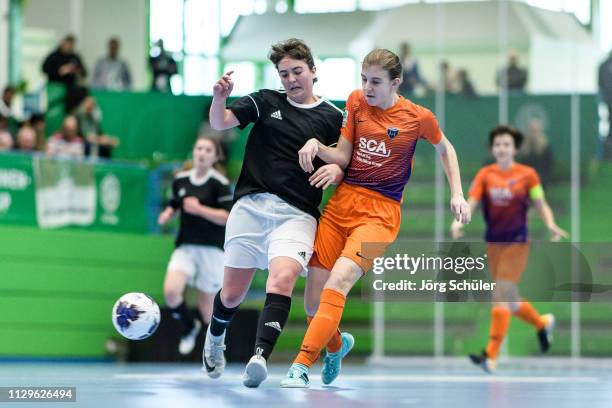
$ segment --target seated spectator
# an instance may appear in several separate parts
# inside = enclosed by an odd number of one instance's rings
[[[8,129],[8,118],[4,117],[5,116],[0,115],[0,151],[5,151],[10,150],[13,146],[14,142],[12,137]]]
[[[119,58],[119,52],[120,44],[118,39],[113,37],[108,41],[108,54],[98,60],[95,66],[91,84],[91,88],[120,91],[129,90],[131,87],[131,77],[129,69],[125,61]]]
[[[44,114],[38,113],[34,113],[28,121],[29,125],[33,128],[36,134],[36,150],[42,151],[46,151],[46,136],[45,132],[46,126],[46,122]]]
[[[458,93],[463,96],[470,98],[473,98],[477,96],[477,94],[469,76],[468,72],[464,69],[460,69],[457,74],[458,83],[459,91]]]
[[[36,133],[34,129],[30,125],[26,123],[18,131],[16,139],[15,150],[19,151],[23,153],[32,153],[37,150],[36,139]]]
[[[8,84],[4,89],[2,95],[0,99],[0,114],[6,118],[15,117],[15,115],[12,109],[12,103],[14,98],[16,94],[16,88]]]
[[[46,152],[50,156],[64,158],[81,158],[84,156],[85,148],[83,140],[78,134],[78,123],[77,118],[73,115],[69,115],[64,119],[62,127],[58,132],[51,136],[47,144]]]
[[[399,87],[398,92],[405,97],[412,97],[415,93],[415,88],[420,85],[428,92],[432,90],[430,86],[420,73],[418,61],[411,55],[411,47],[409,43],[405,42],[400,45],[400,58],[402,65],[403,71],[402,75],[403,79]]]
[[[85,138],[86,146],[86,155],[93,157],[112,158],[112,150],[119,145],[119,139],[115,137],[110,136],[103,133],[101,124],[102,122],[102,113],[93,96],[88,96],[83,102],[79,108],[77,115],[80,128],[80,134]]]
[[[439,67],[440,72],[439,77],[441,79],[442,83],[437,86],[440,86],[445,93],[450,94],[457,94],[459,89],[458,85],[457,78],[448,61],[443,60],[440,64]]]
[[[15,107],[13,102],[17,93],[17,89],[11,85],[7,85],[4,89],[2,95],[0,99],[0,115],[4,116],[8,121],[8,128],[10,132],[14,135],[17,131],[19,127],[20,123],[23,119],[22,116]]]

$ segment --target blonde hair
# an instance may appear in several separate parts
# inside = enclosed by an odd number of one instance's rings
[[[391,80],[398,78],[402,81],[402,66],[399,57],[391,51],[387,49],[374,49],[366,55],[362,63],[362,67],[380,66],[383,70],[387,71]]]

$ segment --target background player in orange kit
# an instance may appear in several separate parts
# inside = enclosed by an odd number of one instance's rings
[[[553,213],[546,201],[538,175],[533,168],[515,162],[514,158],[523,140],[523,136],[518,130],[508,126],[501,125],[491,130],[489,136],[490,147],[496,163],[483,167],[477,174],[470,189],[468,202],[472,213],[481,201],[487,227],[486,234],[488,263],[496,283],[493,299],[494,303],[491,315],[490,337],[485,350],[480,354],[471,354],[470,358],[475,364],[479,365],[487,372],[493,372],[496,368],[496,358],[509,326],[512,313],[536,328],[541,350],[545,353],[550,347],[555,320],[552,314],[540,315],[528,301],[521,299],[518,290],[518,283],[527,264],[529,249],[527,242],[527,209],[532,204],[550,231],[554,241],[568,237],[568,233],[556,225]],[[455,221],[451,227],[452,236],[455,240],[463,235],[462,225]]]
[[[353,91],[347,101],[338,147],[328,147],[314,139],[309,140],[299,152],[300,165],[307,172],[314,171],[313,160],[317,156],[329,163],[335,163],[347,168],[346,177],[334,193],[323,213],[318,228],[310,267],[331,271],[321,294],[319,307],[309,326],[301,346],[300,352],[282,383],[282,387],[304,388],[309,386],[308,370],[318,358],[321,350],[336,333],[342,314],[347,294],[360,277],[371,268],[373,259],[382,255],[388,245],[394,241],[400,228],[400,207],[404,187],[410,178],[415,148],[419,139],[425,139],[435,147],[442,161],[451,188],[451,210],[457,221],[467,223],[470,218],[469,207],[463,196],[457,158],[454,148],[442,133],[432,112],[409,101],[396,93],[402,79],[402,67],[398,56],[386,49],[375,49],[365,57],[362,64],[362,90]],[[327,384],[338,375],[341,360],[353,345],[346,343],[344,338],[340,351],[326,357],[322,381]],[[321,181],[316,173],[310,179],[316,187]],[[364,243],[376,243],[366,247]]]

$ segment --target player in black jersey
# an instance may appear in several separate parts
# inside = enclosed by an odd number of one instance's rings
[[[180,227],[176,240],[176,246],[168,265],[164,285],[164,293],[167,305],[171,308],[172,316],[180,322],[183,328],[179,348],[181,354],[188,354],[194,349],[196,337],[202,326],[199,320],[195,319],[185,303],[183,293],[187,284],[199,290],[198,305],[204,324],[210,324],[214,294],[220,289],[223,279],[223,246],[226,222],[233,202],[228,180],[212,167],[219,160],[218,146],[215,141],[204,136],[199,136],[193,148],[193,169],[176,174],[172,187],[172,197],[164,210],[159,216],[158,223],[163,226],[180,211]]]
[[[309,175],[300,168],[297,153],[309,138],[315,137],[327,146],[337,142],[342,121],[342,112],[328,101],[313,94],[316,70],[310,48],[300,40],[291,39],[272,46],[269,57],[277,69],[285,91],[261,90],[238,99],[226,109],[226,101],[233,89],[232,72],[226,73],[214,86],[210,117],[211,127],[220,130],[254,124],[247,142],[243,164],[234,195],[235,204],[229,216],[226,232],[223,288],[215,297],[213,313],[204,348],[203,362],[210,377],[217,378],[222,374],[225,364],[223,353],[225,330],[247,293],[256,269],[268,269],[265,304],[258,325],[254,354],[247,365],[243,378],[244,386],[257,387],[267,376],[266,362],[287,320],[291,303],[292,290],[300,273],[306,271],[312,251],[323,187],[341,181],[343,173],[339,166],[315,162],[318,185],[312,186],[309,181]]]

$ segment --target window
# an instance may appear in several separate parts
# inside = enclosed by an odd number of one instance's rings
[[[298,13],[313,13],[330,12],[353,11],[357,9],[357,0],[336,0],[332,1],[328,0],[295,0],[295,11]]]
[[[357,80],[357,64],[352,58],[328,58],[322,61],[316,61],[318,82],[315,85],[315,93],[329,99],[338,100],[346,100],[351,91],[359,87]]]
[[[171,83],[173,93],[178,94],[183,93],[192,95],[197,94],[212,94],[212,85],[218,76],[219,72],[218,56],[222,29],[230,31],[237,19],[237,15],[227,13],[227,3],[219,0],[150,0],[150,43],[154,44],[157,40],[162,39],[166,50],[171,53],[179,66],[179,75],[172,76]],[[253,0],[235,1],[240,6],[231,8],[239,12],[253,12],[246,6],[253,5]]]
[[[237,63],[229,63],[224,66],[224,73],[231,70],[235,71],[232,76],[234,80],[234,87],[232,93],[233,96],[242,96],[252,92],[255,90],[255,85],[256,71],[255,64],[251,62],[241,62]]]

